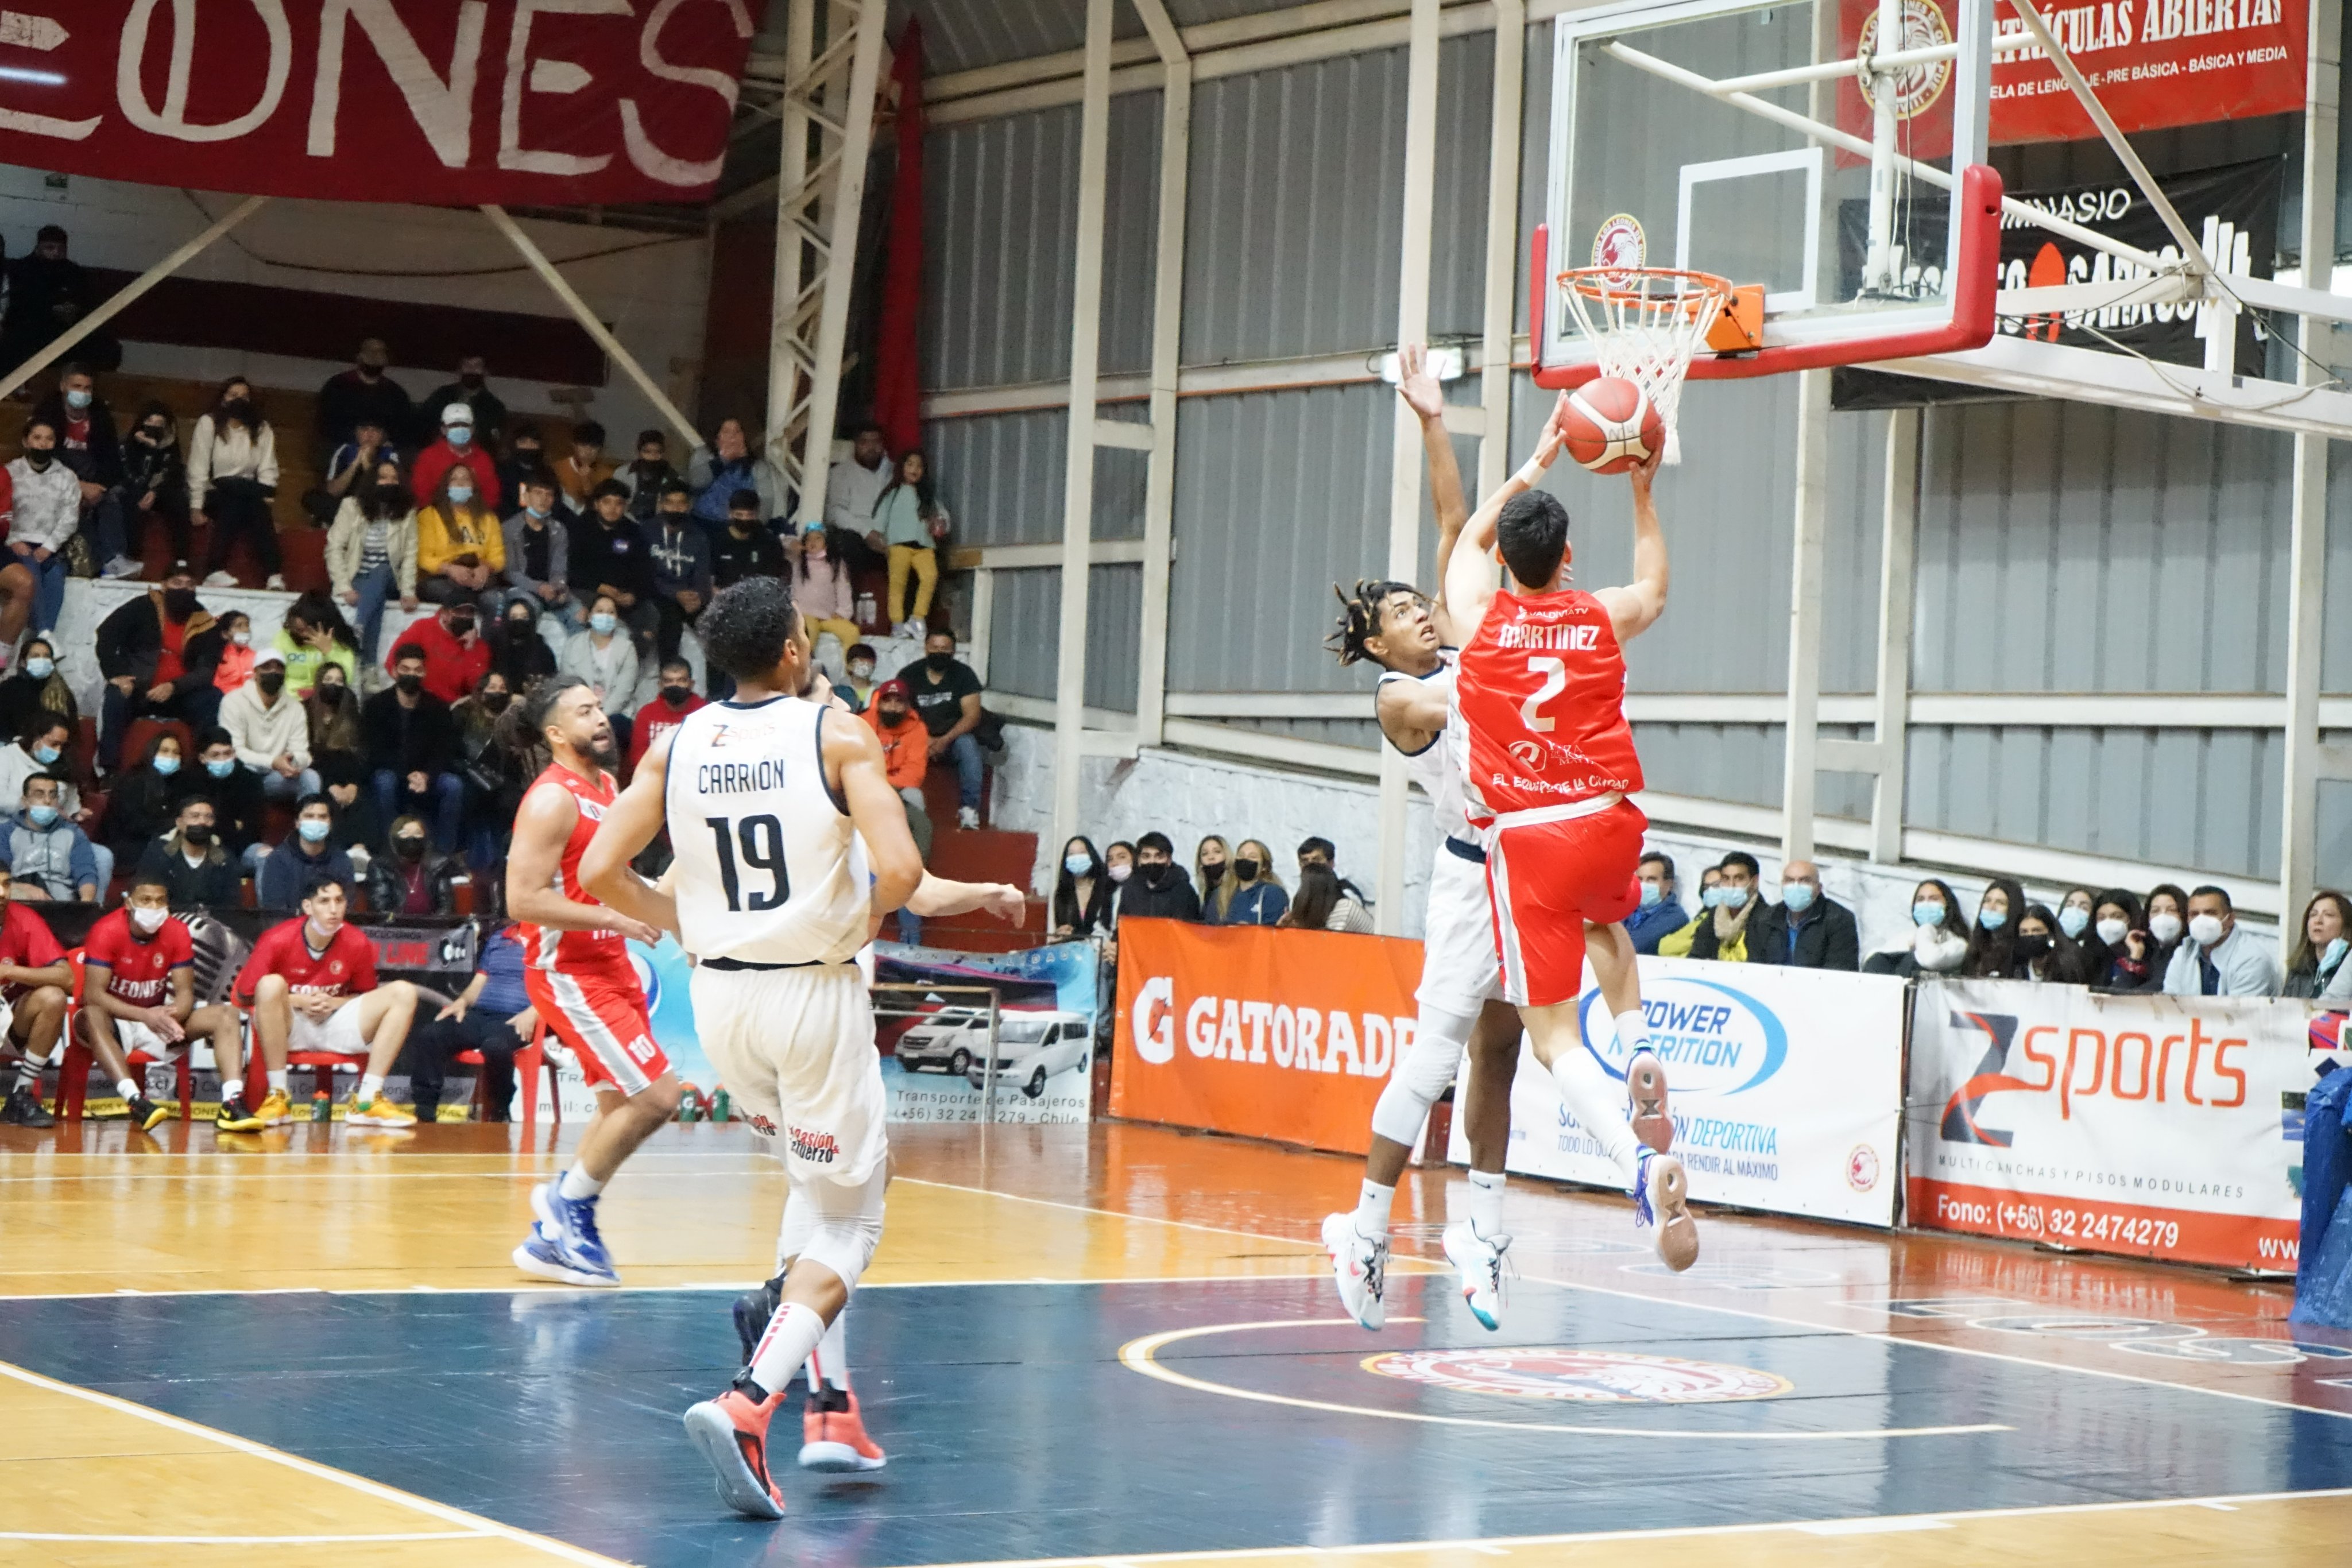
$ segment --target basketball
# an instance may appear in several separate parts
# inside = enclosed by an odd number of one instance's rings
[[[1602,376],[1570,392],[1563,422],[1568,453],[1583,467],[1598,475],[1619,475],[1659,448],[1665,437],[1663,418],[1639,385],[1622,378]]]

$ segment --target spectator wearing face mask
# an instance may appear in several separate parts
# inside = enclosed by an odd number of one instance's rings
[[[242,906],[242,871],[219,842],[212,800],[198,793],[181,801],[172,831],[149,841],[137,863],[138,875],[160,882],[167,890],[172,909],[234,910]]]
[[[1757,960],[1790,967],[1855,972],[1860,965],[1858,930],[1852,911],[1822,894],[1818,865],[1811,861],[1792,861],[1784,865],[1781,883],[1782,901],[1779,905],[1768,905],[1758,913],[1766,923]]]
[[[403,387],[386,373],[390,352],[383,339],[370,337],[360,340],[352,367],[329,379],[320,388],[316,401],[318,451],[326,454],[352,440],[361,425],[373,423],[394,439],[404,439],[415,417],[415,407]]]
[[[128,476],[114,413],[96,389],[94,378],[84,365],[70,362],[60,371],[58,387],[35,407],[35,416],[50,421],[59,434],[58,459],[79,481],[80,523],[94,560],[101,562],[100,575],[110,579],[140,576],[141,565],[127,555],[125,506],[133,497],[127,494]]]
[[[1993,878],[1980,896],[1969,954],[1961,971],[1969,977],[2014,978],[2020,963],[2017,948],[2018,924],[2027,903],[2021,885],[2013,879]]]
[[[2187,934],[2189,894],[2178,884],[2161,883],[2151,889],[2146,900],[2147,930],[2154,946],[2143,956],[2149,973],[2144,988],[2150,991],[2163,990],[2171,963]]]
[[[354,873],[347,852],[333,842],[334,810],[327,796],[312,794],[298,803],[295,830],[263,857],[256,875],[257,907],[275,911],[299,908],[306,888],[320,875],[331,874],[348,881]]]
[[[2352,903],[2340,893],[2324,890],[2313,895],[2304,913],[2299,935],[2291,950],[2279,994],[2291,998],[2352,1001],[2352,967],[2344,960],[2352,954]]]
[[[2146,990],[2148,979],[2147,956],[2156,945],[2146,930],[2139,898],[2126,890],[2107,889],[2094,897],[2092,925],[2080,941],[2084,983],[2095,988],[2121,991]]]
[[[441,409],[440,437],[418,455],[411,473],[413,494],[420,507],[429,505],[443,493],[445,478],[455,466],[463,465],[468,470],[469,500],[496,517],[503,500],[494,458],[478,438],[471,409],[463,402],[451,402]]]
[[[484,500],[478,490],[477,465],[460,462],[448,466],[430,501],[417,511],[418,596],[429,602],[447,605],[478,604],[491,614],[504,604],[505,543],[494,499]]]
[[[1232,891],[1229,872],[1230,849],[1221,835],[1211,834],[1203,837],[1196,846],[1193,880],[1201,897],[1202,921],[1212,924],[1223,924],[1224,909],[1229,905]]]
[[[506,677],[509,691],[518,695],[527,695],[540,681],[556,673],[557,655],[541,633],[540,614],[530,601],[510,601],[488,639],[492,656],[491,668]]]
[[[479,633],[478,606],[468,602],[448,604],[429,620],[412,624],[402,635],[399,643],[384,662],[387,671],[395,671],[403,650],[420,649],[425,658],[424,690],[445,704],[454,704],[470,694],[491,665],[491,650]]]
[[[1172,861],[1172,843],[1165,834],[1155,831],[1141,835],[1135,842],[1136,862],[1134,872],[1120,890],[1118,919],[1150,917],[1199,921],[1202,903],[1188,873]]]
[[[649,640],[659,621],[651,601],[654,591],[651,561],[645,532],[627,516],[628,492],[615,481],[607,481],[594,490],[590,517],[569,528],[568,552],[569,580],[581,585],[574,592],[572,622],[575,628],[594,612],[593,600],[600,595],[610,599],[613,612],[636,634]]]
[[[1082,938],[1108,934],[1111,927],[1111,910],[1117,885],[1108,877],[1106,864],[1090,839],[1079,834],[1067,841],[1052,900],[1054,933],[1058,939]]]
[[[768,524],[756,492],[739,489],[730,499],[723,524],[709,530],[715,586],[723,589],[751,576],[782,577],[787,561],[782,546]]]
[[[127,520],[142,537],[131,539],[133,549],[143,549],[144,519],[160,519],[166,530],[167,559],[175,566],[188,565],[190,547],[190,502],[184,458],[177,439],[176,420],[164,403],[152,399],[141,406],[134,427],[122,444],[124,494],[129,502]]]
[[[122,734],[133,718],[178,719],[198,731],[214,724],[221,696],[212,679],[225,640],[211,615],[198,603],[191,573],[175,570],[159,590],[121,604],[100,623],[96,638],[98,663],[105,681],[100,748],[100,764],[110,774],[119,767]]]
[[[272,425],[257,408],[251,384],[240,376],[223,382],[214,406],[197,421],[189,447],[188,472],[192,503],[195,515],[209,522],[211,531],[202,570],[205,587],[236,587],[238,580],[226,570],[235,543],[242,537],[266,577],[267,589],[284,591],[281,555],[271,505],[280,476]]]
[[[791,574],[793,602],[808,623],[812,639],[829,633],[837,641],[845,663],[846,651],[859,643],[859,632],[855,621],[856,589],[841,543],[821,527],[812,525],[794,548]]]
[[[456,851],[465,800],[463,780],[455,771],[456,733],[448,705],[425,688],[426,653],[418,643],[405,641],[393,651],[394,685],[363,704],[362,720],[378,821],[391,821],[407,810],[430,814],[438,844],[445,853]]]
[[[196,733],[198,768],[190,782],[214,800],[216,828],[226,850],[245,859],[249,870],[257,868],[267,848],[260,841],[266,823],[266,802],[258,775],[238,762],[234,739],[226,728],[215,724]]]
[[[632,724],[626,759],[631,771],[669,733],[681,726],[686,717],[709,705],[695,690],[691,667],[684,659],[673,658],[661,664],[656,695],[639,709]]]
[[[667,434],[659,429],[642,430],[636,443],[635,459],[614,474],[614,479],[622,486],[627,501],[626,513],[640,524],[649,522],[657,507],[658,499],[666,487],[674,483],[684,483],[684,477],[667,460]]]
[[[317,681],[304,705],[313,765],[327,788],[358,782],[366,777],[360,702],[351,685],[348,672],[339,664],[323,665],[318,673]]]
[[[521,601],[536,613],[559,613],[572,602],[568,584],[568,529],[555,515],[556,490],[553,480],[542,473],[525,476],[517,489],[521,506],[503,523],[504,574],[508,602]]]
[[[373,659],[387,604],[395,596],[405,612],[418,607],[418,523],[404,475],[396,460],[382,460],[340,504],[326,541],[326,559],[334,600],[351,610],[358,623],[353,643],[358,658]]]
[[[1115,930],[1118,911],[1120,894],[1126,883],[1132,876],[1136,860],[1134,844],[1126,841],[1115,841],[1103,849],[1104,873],[1111,884],[1109,915],[1111,925]]]
[[[163,729],[152,737],[139,763],[112,779],[104,823],[108,844],[119,862],[137,866],[151,843],[174,828],[181,800],[197,789],[177,734]]]
[[[23,654],[16,668],[0,684],[0,734],[22,734],[35,718],[54,716],[79,728],[79,706],[68,683],[58,669],[53,641],[37,635],[25,644]]]
[[[2196,888],[2189,894],[2187,938],[2176,950],[2165,973],[2164,989],[2168,994],[2184,996],[2276,996],[2281,988],[2277,962],[2261,940],[2236,925],[2231,896],[2219,886],[2209,884]]]
[[[214,685],[226,696],[248,684],[257,664],[249,615],[243,612],[231,610],[221,616],[218,624],[224,641],[214,671]]]
[[[524,423],[518,425],[504,444],[504,450],[497,465],[502,493],[520,503],[524,485],[533,476],[544,476],[552,493],[557,494],[554,478],[548,468],[542,433],[536,423]]]
[[[1770,919],[1757,920],[1759,903],[1756,889],[1760,868],[1754,857],[1742,851],[1732,851],[1719,862],[1720,880],[1709,892],[1715,900],[1686,925],[1661,939],[1657,950],[1664,956],[1685,956],[1727,962],[1763,961],[1765,955],[1758,939],[1771,934]]]
[[[19,798],[24,781],[37,775],[53,776],[64,783],[59,803],[65,819],[88,830],[95,814],[86,807],[77,779],[77,765],[70,755],[77,731],[59,716],[46,713],[36,716],[15,745],[0,749],[0,800]],[[112,856],[107,855],[105,870],[112,872]]]
[[[2018,925],[2015,978],[2043,983],[2080,984],[2080,956],[2078,947],[2059,929],[2055,914],[2044,904],[2028,904]]]
[[[508,414],[506,404],[487,386],[487,360],[478,353],[460,356],[456,380],[434,390],[421,401],[424,407],[442,406],[446,426],[449,409],[463,404],[469,412],[471,430],[478,444],[494,445],[501,439]]]
[[[2093,890],[2079,886],[2066,891],[2054,911],[2057,932],[2071,941],[2082,946],[2092,939],[2091,933],[2094,923],[2096,897]]]
[[[1911,909],[1913,934],[1911,942],[1905,947],[1873,955],[1864,966],[1864,972],[1897,975],[1904,978],[1956,973],[1966,959],[1969,948],[1969,929],[1957,898],[1948,885],[1939,879],[1929,878],[1916,885]]]
[[[360,666],[357,636],[327,593],[314,590],[304,593],[287,608],[279,632],[268,644],[284,658],[288,690],[298,698],[307,699],[317,685],[321,671],[331,664],[340,669],[347,682],[356,678]]]
[[[848,689],[848,698],[862,713],[870,704],[876,683],[877,654],[869,644],[858,641],[845,651],[845,683]]]
[[[633,721],[634,699],[639,677],[639,664],[635,643],[622,623],[617,606],[610,595],[599,593],[591,602],[588,625],[571,638],[559,663],[559,674],[578,676],[594,689],[600,706],[613,721],[617,745],[626,753]]]
[[[80,828],[63,814],[60,802],[66,781],[53,774],[36,774],[24,780],[18,810],[0,830],[0,863],[11,868],[15,898],[97,904],[105,889],[110,867],[103,868],[93,846]]]
[[[677,658],[685,629],[696,623],[714,591],[710,549],[704,528],[691,514],[692,493],[682,480],[666,484],[658,498],[656,513],[649,528],[648,553],[652,562],[655,588],[654,605],[656,615],[656,651],[662,660]]]
[[[312,768],[309,739],[309,716],[301,703],[285,689],[284,660],[274,649],[258,654],[250,681],[223,699],[219,723],[231,736],[239,762],[259,778],[265,800],[295,800],[318,795],[321,787],[319,774]]]
[[[16,562],[34,579],[31,621],[35,630],[46,632],[54,627],[62,608],[68,568],[63,549],[79,525],[82,483],[58,457],[59,433],[54,422],[35,416],[23,428],[20,455],[6,465],[14,500],[6,543]]]
[[[874,688],[874,700],[861,716],[879,739],[884,751],[887,777],[905,805],[911,835],[922,858],[929,860],[934,834],[922,789],[929,768],[929,731],[913,709],[911,693],[902,681],[892,680]]]
[[[372,859],[367,876],[370,907],[378,912],[419,915],[450,915],[456,912],[455,880],[460,869],[455,861],[433,850],[425,822],[412,814],[396,819],[388,836],[389,853]]]
[[[1272,925],[1278,925],[1290,904],[1290,895],[1273,869],[1271,852],[1262,841],[1244,840],[1236,847],[1224,884],[1223,907],[1213,924]]]
[[[1656,851],[1644,855],[1637,866],[1637,879],[1640,883],[1640,906],[1622,923],[1637,954],[1654,955],[1662,938],[1689,923],[1690,917],[1678,901],[1675,863],[1670,856]]]

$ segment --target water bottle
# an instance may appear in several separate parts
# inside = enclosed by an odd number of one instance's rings
[[[709,1120],[714,1123],[724,1123],[730,1120],[730,1102],[729,1092],[722,1085],[717,1091],[711,1101]]]
[[[320,1088],[314,1092],[310,1111],[310,1120],[314,1123],[330,1123],[332,1119],[332,1102],[331,1094],[326,1089]]]
[[[861,628],[869,627],[876,622],[878,606],[872,591],[864,591],[857,594],[854,607],[855,618]]]

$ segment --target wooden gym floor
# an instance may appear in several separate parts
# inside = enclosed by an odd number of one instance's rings
[[[449,1125],[396,1140],[308,1124],[262,1140],[170,1124],[154,1142],[116,1124],[0,1138],[0,1563],[788,1563],[813,1568],[951,1563],[1297,1563],[1350,1568],[1635,1564],[1676,1549],[1732,1568],[1885,1563],[2251,1564],[2352,1562],[2352,1348],[2289,1333],[2283,1287],[2009,1246],[1708,1215],[1700,1268],[1669,1277],[1632,1240],[1623,1200],[1517,1182],[1508,1201],[1517,1274],[1500,1334],[1485,1334],[1427,1264],[1400,1260],[1383,1335],[1340,1322],[1313,1237],[1323,1212],[1353,1201],[1357,1162],[1136,1126],[898,1129],[888,1236],[850,1319],[850,1362],[887,1469],[858,1479],[779,1472],[793,1511],[780,1526],[726,1516],[676,1419],[734,1370],[731,1294],[766,1272],[782,1192],[774,1166],[740,1126],[676,1126],[651,1142],[608,1193],[604,1228],[629,1287],[614,1293],[534,1286],[509,1268],[531,1180],[564,1163],[556,1133]],[[1434,1258],[1449,1175],[1418,1172],[1400,1194],[1400,1253]]]

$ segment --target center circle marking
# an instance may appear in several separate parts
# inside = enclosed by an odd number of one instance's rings
[[[1746,1367],[1667,1356],[1554,1347],[1484,1350],[1433,1349],[1383,1353],[1364,1359],[1360,1365],[1375,1375],[1457,1391],[1514,1397],[1608,1404],[1697,1404],[1775,1398],[1793,1391],[1794,1384],[1776,1375]]]

